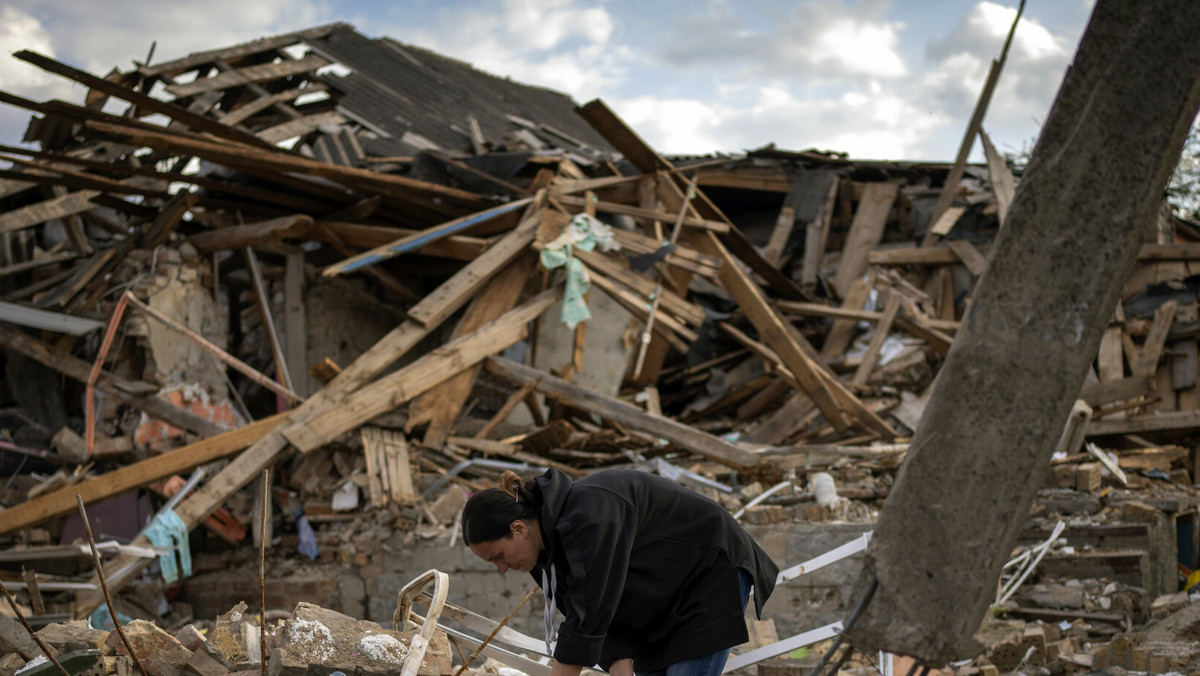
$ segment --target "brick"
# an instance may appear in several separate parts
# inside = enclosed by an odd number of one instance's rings
[[[1094,492],[1100,489],[1102,482],[1101,467],[1099,463],[1085,463],[1077,466],[1075,470],[1075,490],[1083,492]]]

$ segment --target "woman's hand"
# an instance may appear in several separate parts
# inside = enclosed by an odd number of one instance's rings
[[[568,665],[555,660],[552,665],[551,676],[579,676],[583,667],[576,665]],[[628,675],[632,676],[632,672]]]
[[[633,663],[632,658],[622,658],[612,663],[608,671],[611,676],[634,676]]]

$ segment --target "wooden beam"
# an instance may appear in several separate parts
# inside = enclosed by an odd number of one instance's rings
[[[532,204],[535,198],[528,197],[455,219],[375,248],[329,266],[322,271],[325,276],[333,276],[354,271],[366,266],[377,264],[393,257],[414,251],[429,244],[480,225],[500,216]]]
[[[795,211],[793,207],[785,205],[781,209],[773,227],[767,243],[763,251],[763,257],[776,268],[780,267],[783,261],[786,247],[795,224]]]
[[[1200,430],[1200,409],[1174,412],[1157,412],[1153,414],[1129,417],[1121,419],[1093,419],[1088,423],[1086,433],[1088,437],[1113,435],[1136,434],[1147,432],[1163,432],[1170,431],[1177,432]]]
[[[15,209],[0,214],[0,233],[11,232],[89,210],[96,206],[90,199],[101,194],[99,190],[80,190]]]
[[[997,217],[1002,228],[1015,193],[1015,179],[1005,159],[998,151],[992,143],[988,135],[981,128],[979,133],[984,150],[989,172],[989,176],[996,202],[997,210]]]
[[[814,287],[817,283],[820,273],[820,267],[827,244],[828,236],[831,227],[833,212],[835,207],[839,190],[840,178],[835,175],[831,175],[829,185],[825,196],[818,211],[817,217],[806,225],[805,242],[801,270],[800,281],[802,288]]]
[[[510,261],[532,244],[537,231],[540,209],[529,209],[517,227],[490,247],[459,273],[433,291],[407,312],[410,320],[424,326],[429,327],[439,324],[460,307]],[[460,298],[463,302],[453,304],[446,301],[451,298]]]
[[[153,483],[243,450],[263,436],[282,419],[282,415],[276,415],[150,458],[106,472],[99,476],[58,489],[18,504],[4,511],[4,519],[0,520],[0,534],[11,533],[75,511],[77,507],[75,495],[81,496],[85,504],[92,504]]]
[[[852,382],[855,387],[861,388],[865,387],[880,355],[884,342],[887,338],[901,305],[901,296],[899,292],[893,289],[889,294],[887,303],[880,319],[876,325],[874,334],[866,352],[856,371]]]
[[[685,449],[726,465],[742,469],[756,468],[767,464],[762,459],[723,440],[668,418],[654,416],[635,406],[594,392],[528,366],[498,357],[488,357],[485,368],[490,372],[520,385],[536,382],[535,389],[544,395],[570,406],[593,413],[631,429],[665,439]]]
[[[28,50],[22,50],[13,54],[14,57],[25,61],[44,70],[78,82],[90,88],[129,102],[141,112],[161,114],[194,130],[208,133],[218,137],[261,146],[266,144],[247,132],[224,125],[214,119],[190,112],[176,104],[157,99],[124,86],[99,77]]]
[[[761,340],[774,350],[799,382],[808,396],[814,401],[838,431],[844,429],[850,424],[846,414],[814,372],[817,367],[811,362],[785,328],[783,320],[768,303],[761,290],[742,270],[730,253],[713,233],[700,233],[694,240],[701,251],[723,260],[718,273],[722,285],[737,303],[757,330]]]
[[[450,203],[438,209],[468,208],[484,206],[487,202],[474,193],[414,179],[362,169],[326,163],[283,152],[273,147],[264,148],[204,141],[169,133],[144,130],[104,122],[88,121],[87,126],[107,135],[164,152],[175,152],[191,154],[218,163],[235,165],[239,168],[251,167],[263,173],[294,173],[325,178],[351,187],[381,192],[385,194],[398,192],[401,197],[418,200],[424,206],[434,205],[436,197]]]
[[[967,162],[967,158],[974,143],[975,137],[981,130],[982,122],[1002,70],[1024,7],[1023,0],[1019,6],[998,58],[992,61],[986,81],[977,101],[960,146],[955,162],[946,178],[932,215],[933,223],[949,208],[956,193]],[[938,237],[928,232],[922,243],[922,247],[931,247],[937,243]]]
[[[200,253],[209,254],[220,251],[233,250],[278,243],[285,239],[307,238],[313,229],[314,223],[312,217],[305,214],[294,214],[264,221],[215,229],[193,235],[187,239]]]
[[[308,40],[323,38],[336,30],[353,30],[352,25],[342,22],[336,22],[303,30],[259,39],[243,43],[230,47],[193,53],[179,59],[150,65],[139,65],[138,73],[146,77],[167,76],[174,76],[219,60],[233,61],[265,52],[272,51]]]
[[[306,136],[324,124],[332,124],[339,125],[345,123],[346,119],[335,109],[301,117],[277,124],[255,133],[257,137],[273,145],[290,138]]]
[[[898,193],[899,185],[892,183],[877,183],[873,182],[866,185],[854,215],[833,283],[838,295],[844,298],[849,291],[851,282],[865,273],[869,263],[869,255],[880,243],[887,220]]]
[[[561,295],[561,290],[555,289],[543,293],[486,325],[427,353],[416,361],[344,398],[339,404],[322,414],[304,422],[288,426],[282,433],[290,443],[302,452],[311,452],[342,434],[392,409],[478,363],[491,354],[499,352],[527,336],[527,324],[556,302]]]
[[[428,423],[422,444],[428,448],[440,449],[470,394],[476,380],[478,365],[458,374],[414,399],[408,407],[408,418],[405,427],[407,433],[417,426]],[[454,329],[451,338],[456,339],[472,333],[503,315],[516,305],[531,271],[536,268],[535,255],[530,251],[518,257],[496,276],[473,300]]]
[[[315,53],[310,53],[299,59],[285,59],[280,62],[262,64],[223,72],[211,77],[199,77],[189,83],[165,85],[166,90],[177,98],[184,99],[207,91],[222,90],[252,83],[265,82],[312,71],[329,64],[328,60]]]
[[[986,259],[972,243],[964,239],[946,240],[946,245],[962,262],[974,277],[979,277],[983,272],[986,267]]]
[[[639,218],[671,222],[676,221],[676,215],[669,212],[606,201],[596,201],[592,204],[597,212],[619,214]],[[709,230],[722,234],[730,231],[730,225],[723,222],[694,217],[685,217],[680,221],[684,225]],[[563,206],[581,208],[585,207],[585,198],[568,195],[561,195],[554,198]]]

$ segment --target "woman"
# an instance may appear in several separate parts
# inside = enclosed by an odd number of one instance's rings
[[[551,676],[577,676],[581,668],[598,665],[616,676],[652,674],[659,676],[718,676],[732,647],[748,640],[743,612],[752,586],[758,615],[775,584],[778,567],[718,503],[656,475],[634,470],[604,470],[573,482],[561,471],[552,469],[525,484],[513,471],[500,476],[499,487],[485,490],[469,498],[463,512],[463,539],[473,553],[504,572],[510,569],[529,572],[544,591],[548,650],[555,658]],[[552,618],[554,606],[565,616],[553,644]]]

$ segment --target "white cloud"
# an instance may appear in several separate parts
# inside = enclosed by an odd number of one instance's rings
[[[55,52],[51,35],[44,25],[35,17],[15,7],[8,6],[0,10],[0,53],[4,56],[23,49],[29,49],[52,57]],[[0,58],[0,89],[15,92],[25,92],[27,97],[34,96],[38,98],[70,96],[71,86],[61,79],[14,58]]]
[[[773,143],[782,148],[793,149],[815,148],[850,153],[852,157],[879,159],[931,159],[923,147],[934,130],[948,121],[944,115],[920,107],[873,82],[863,88],[825,99],[798,98],[778,84],[762,87],[752,94],[724,100],[748,101],[745,106],[738,107],[684,99],[662,99],[651,97],[610,101],[615,111],[656,149],[667,154],[698,154],[747,150]]]
[[[898,50],[898,33],[904,24],[886,21],[883,16],[887,4],[881,2],[850,4],[843,2],[809,2],[798,4],[789,12],[759,16],[753,14],[760,6],[719,4],[674,17],[663,38],[659,56],[666,64],[683,69],[716,69],[743,77],[760,77],[800,79],[865,78],[897,78],[908,74],[908,68]]]
[[[813,61],[819,65],[833,63],[846,72],[878,77],[899,77],[907,74],[907,69],[896,50],[897,42],[895,30],[891,25],[858,22],[848,18],[842,18],[832,23],[815,38],[811,51]]]
[[[25,14],[36,17],[53,38],[48,47],[71,64],[101,75],[116,67],[128,70],[134,60],[145,61],[152,43],[156,43],[154,61],[160,62],[181,57],[191,52],[219,48],[278,33],[305,28],[331,20],[323,0],[209,0],[203,3],[181,2],[148,3],[143,0],[107,0],[101,5],[73,0],[9,0],[9,5],[22,7]],[[105,22],[101,17],[114,17]]]
[[[630,100],[608,102],[623,120],[660,153],[671,154],[702,154],[729,149],[728,145],[714,131],[721,120],[735,112],[717,108],[697,100],[679,99],[662,99],[651,97],[641,97]]]
[[[459,8],[442,7],[419,26],[404,20],[375,26],[382,34],[465,61],[486,72],[561,91],[575,98],[591,98],[615,84],[624,74],[623,64],[631,51],[626,47],[608,45],[616,24],[607,9],[575,0],[506,0],[502,4],[476,8],[466,12]]]

